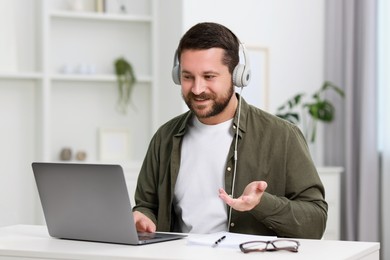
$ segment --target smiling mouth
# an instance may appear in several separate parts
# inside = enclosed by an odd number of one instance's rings
[[[210,100],[208,98],[194,97],[193,100],[197,102],[209,101],[207,100]]]
[[[211,99],[207,98],[205,98],[193,97],[192,102],[194,108],[196,107],[198,109],[205,109],[210,103]]]
[[[206,101],[211,99],[211,97],[204,93],[199,94],[201,95],[192,95],[192,99],[195,101],[202,102],[202,101]]]

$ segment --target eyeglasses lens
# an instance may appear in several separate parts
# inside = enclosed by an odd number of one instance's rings
[[[268,242],[264,241],[255,241],[242,244],[242,248],[245,250],[252,251],[266,251],[287,250],[297,252],[298,250],[299,244],[297,241],[287,240],[276,240]]]

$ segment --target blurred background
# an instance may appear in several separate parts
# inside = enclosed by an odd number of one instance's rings
[[[32,175],[31,165],[32,161],[64,161],[78,163],[119,163],[125,170],[129,192],[132,199],[137,175],[151,137],[160,125],[187,109],[181,98],[180,88],[172,82],[171,75],[174,53],[181,35],[195,23],[209,21],[221,23],[230,28],[245,45],[249,55],[253,78],[249,86],[243,90],[243,97],[251,103],[272,114],[281,113],[280,107],[298,94],[302,94],[302,101],[287,112],[297,113],[300,117],[298,124],[306,135],[310,151],[326,188],[326,198],[330,205],[328,225],[324,239],[381,241],[382,259],[390,259],[390,225],[386,221],[390,216],[389,191],[385,188],[390,185],[390,118],[386,112],[390,110],[387,100],[390,96],[389,77],[385,68],[389,68],[390,4],[385,0],[316,0],[243,0],[239,1],[229,0],[121,0],[1,0],[0,5],[0,211],[0,226],[16,224],[45,224]],[[320,93],[321,98],[332,106],[332,122],[317,121],[303,106],[314,102],[313,95],[324,86],[327,81],[333,85]],[[118,60],[124,60],[134,72],[136,82],[119,85],[118,78],[123,77],[115,65]],[[310,137],[315,123],[315,141]],[[336,88],[342,90],[344,96],[340,95]]]

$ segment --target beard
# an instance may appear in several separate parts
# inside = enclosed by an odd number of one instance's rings
[[[202,93],[199,95],[195,95],[191,92],[186,96],[182,95],[185,102],[190,110],[199,118],[207,118],[215,116],[225,110],[229,103],[234,93],[234,85],[223,95],[219,99],[215,93],[205,94],[207,93]],[[195,99],[210,100],[212,101],[211,107],[207,108],[208,105],[196,105],[194,101]]]

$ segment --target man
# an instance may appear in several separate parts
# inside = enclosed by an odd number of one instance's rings
[[[171,231],[191,233],[209,233],[221,231],[263,235],[276,235],[282,237],[311,238],[321,238],[325,229],[327,216],[327,204],[324,199],[324,189],[312,161],[304,138],[296,126],[263,111],[248,104],[235,93],[234,85],[246,86],[250,73],[239,62],[240,41],[229,29],[217,23],[199,23],[188,30],[180,41],[177,51],[177,60],[173,70],[174,81],[180,84],[183,98],[190,110],[161,126],[152,139],[139,175],[135,197],[136,205],[133,210],[137,230],[142,232]],[[244,77],[243,82],[237,79],[237,73]]]

